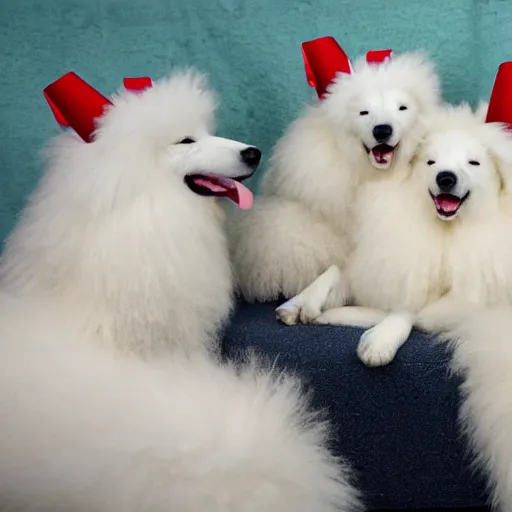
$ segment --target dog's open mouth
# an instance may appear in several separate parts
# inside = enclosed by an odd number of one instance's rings
[[[230,199],[242,209],[251,209],[253,201],[253,195],[251,191],[240,182],[250,177],[249,175],[241,177],[233,178],[214,176],[203,174],[192,174],[185,177],[185,182],[192,191],[200,195],[207,196],[211,196],[224,197]]]
[[[370,149],[365,146],[365,148],[369,156],[370,161],[373,166],[379,169],[385,169],[389,168],[391,164],[396,150],[399,145],[391,146],[387,144],[379,144]]]
[[[430,193],[432,199],[434,203],[438,216],[442,219],[449,219],[454,217],[457,213],[459,209],[464,202],[469,196],[469,191],[466,195],[461,198],[457,196],[450,194],[440,194],[436,196],[434,194]]]

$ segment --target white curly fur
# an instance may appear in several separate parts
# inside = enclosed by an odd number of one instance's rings
[[[281,294],[290,298],[301,291],[332,264],[342,267],[350,250],[347,233],[351,226],[351,208],[360,183],[381,177],[388,177],[409,162],[424,131],[419,118],[440,102],[439,83],[431,62],[421,53],[401,54],[381,65],[368,65],[364,59],[357,60],[352,75],[339,74],[326,99],[318,104],[307,107],[303,115],[292,124],[275,148],[270,167],[262,181],[262,196],[256,199],[253,210],[241,215],[232,230],[232,255],[238,286],[246,299],[263,301],[277,298]],[[394,130],[392,144],[400,144],[388,170],[374,168],[365,149],[376,144],[371,133],[374,125],[390,122]],[[360,116],[362,110],[368,111],[368,115]],[[407,111],[398,110],[405,104]]]
[[[241,368],[221,364],[205,349],[231,309],[231,279],[221,212],[215,201],[195,194],[184,184],[184,174],[201,171],[235,177],[248,172],[240,162],[240,150],[248,146],[210,135],[215,101],[202,76],[192,71],[178,73],[138,95],[121,91],[100,123],[94,143],[86,144],[70,133],[60,135],[51,148],[48,170],[7,244],[0,266],[0,508],[13,512],[163,512],[326,512],[345,511],[358,506],[357,494],[348,483],[345,466],[329,454],[327,425],[310,412],[297,379],[268,371],[254,362]],[[196,144],[175,144],[184,137],[195,137]]]

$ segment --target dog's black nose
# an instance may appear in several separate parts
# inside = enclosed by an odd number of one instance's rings
[[[260,162],[261,158],[261,152],[258,148],[254,147],[249,147],[241,151],[241,158],[244,164],[245,164],[253,169],[256,169]]]
[[[442,171],[438,173],[436,178],[436,182],[440,190],[445,193],[448,193],[453,190],[457,183],[457,176],[451,171]]]
[[[393,130],[392,126],[387,124],[383,124],[379,125],[376,125],[373,129],[372,133],[377,142],[382,143],[386,143],[390,138],[392,136]]]

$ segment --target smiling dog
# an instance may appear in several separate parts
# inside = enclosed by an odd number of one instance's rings
[[[253,174],[261,156],[256,147],[213,135],[215,98],[201,73],[183,70],[140,90],[123,89],[110,101],[69,73],[45,90],[60,123],[76,129],[58,136],[49,149],[46,173],[8,241],[0,265],[0,509],[28,512],[340,512],[358,505],[357,495],[346,479],[345,467],[327,449],[328,426],[310,412],[297,379],[269,371],[254,362],[248,366],[225,365],[208,353],[217,347],[216,338],[232,307],[232,281],[221,208],[216,197],[227,197],[248,208],[253,195],[239,182]]]
[[[233,230],[232,255],[239,289],[246,299],[263,301],[293,296],[300,292],[332,264],[343,267],[350,250],[349,234],[353,229],[353,208],[360,185],[375,179],[388,179],[407,168],[425,131],[420,119],[440,102],[438,80],[431,62],[421,53],[400,54],[379,62],[370,61],[367,57],[357,60],[352,67],[340,47],[335,47],[333,59],[340,58],[339,71],[322,93],[322,101],[306,108],[305,112],[292,123],[276,147],[269,168],[262,181],[262,196],[258,197],[252,210],[241,215]]]

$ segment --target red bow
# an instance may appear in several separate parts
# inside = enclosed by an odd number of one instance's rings
[[[384,50],[371,50],[367,52],[366,57],[366,62],[371,63],[379,64],[384,62],[387,60],[391,59],[392,55],[392,49],[386,49]]]
[[[315,88],[320,99],[324,97],[328,87],[333,81],[337,73],[345,73],[350,74],[352,71],[352,65],[348,56],[333,37],[328,36],[302,43],[302,52],[304,61],[307,80],[310,86]],[[367,52],[366,59],[368,63],[381,63],[390,58],[393,50],[377,50]]]
[[[493,87],[489,103],[486,122],[497,122],[506,123],[511,130],[512,128],[512,61],[508,61],[503,63],[499,66]]]
[[[43,93],[59,125],[73,128],[78,135],[86,142],[92,142],[92,135],[96,128],[95,120],[104,114],[105,108],[113,103],[73,72],[68,72],[44,89]],[[147,77],[139,78],[124,78],[124,84],[125,88],[132,91],[140,91],[152,85],[151,79]]]
[[[125,89],[136,92],[140,92],[147,88],[152,87],[152,81],[150,77],[137,77],[133,78],[124,78],[123,83]]]

